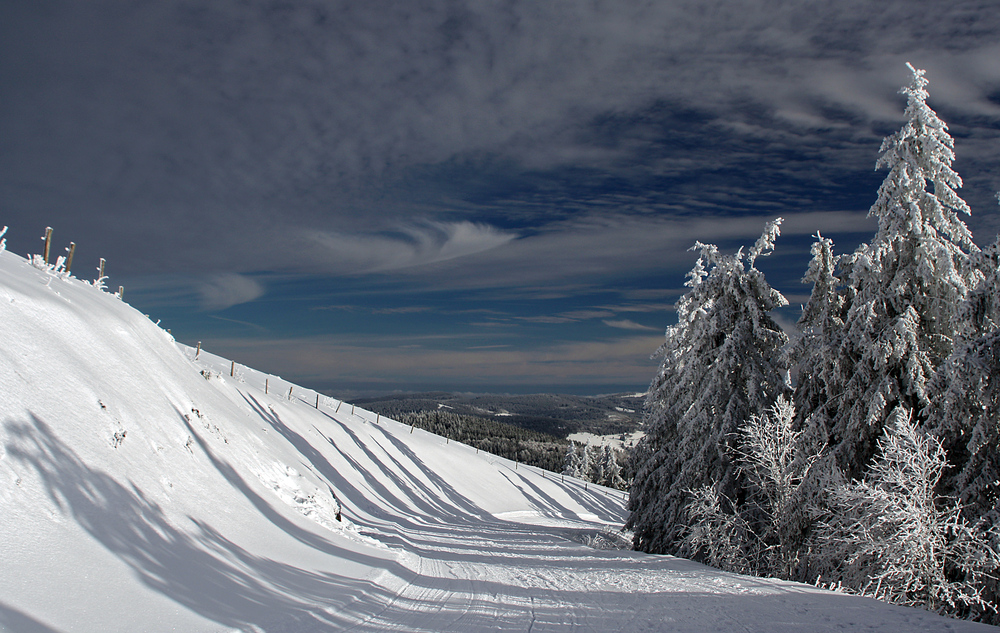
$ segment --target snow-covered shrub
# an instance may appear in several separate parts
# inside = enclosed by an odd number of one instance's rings
[[[630,549],[632,540],[631,535],[627,532],[623,530],[616,530],[609,526],[605,526],[601,531],[593,533],[587,533],[580,535],[579,539],[581,543],[594,549],[605,550],[623,550]]]
[[[989,541],[996,537],[962,519],[958,505],[937,497],[934,490],[946,465],[944,450],[935,438],[919,433],[907,409],[898,406],[892,413],[879,444],[879,453],[866,478],[839,486],[832,492],[828,514],[818,525],[813,555],[822,559],[829,569],[822,580],[868,596],[896,603],[927,608],[944,614],[964,615],[971,611],[996,610],[983,596],[983,581],[1000,567],[1000,554]]]
[[[781,395],[766,414],[753,415],[740,430],[742,443],[738,451],[741,470],[747,475],[756,492],[754,505],[763,519],[763,524],[753,526],[757,535],[765,545],[765,558],[759,565],[761,573],[785,578],[791,577],[798,561],[804,531],[810,522],[800,490],[813,465],[820,456],[823,446],[814,444],[815,436],[794,429],[795,409],[789,399]]]
[[[764,544],[741,514],[733,502],[709,484],[688,492],[690,500],[685,508],[686,526],[683,542],[691,557],[717,568],[738,573],[756,574],[760,572],[760,563]]]
[[[31,254],[28,258],[31,265],[35,268],[42,271],[48,272],[52,270],[52,266],[45,262],[43,255],[39,254]]]

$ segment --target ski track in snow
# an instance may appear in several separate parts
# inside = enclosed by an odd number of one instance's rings
[[[502,459],[400,424],[209,354],[183,346],[126,304],[77,281],[53,278],[10,253],[0,253],[0,535],[0,630],[21,633],[140,631],[315,633],[334,631],[482,632],[743,631],[812,633],[822,631],[988,631],[994,628],[788,582],[737,576],[673,557],[585,547],[581,538],[625,521],[622,494]]]

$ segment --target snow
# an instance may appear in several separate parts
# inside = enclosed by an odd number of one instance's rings
[[[632,446],[646,434],[642,431],[636,431],[626,435],[625,441],[622,441],[622,434],[598,435],[587,432],[579,432],[567,435],[567,439],[578,443],[602,447],[605,445],[610,445],[619,449],[623,449]]]
[[[150,631],[220,632],[419,631],[701,631],[724,630],[813,632],[845,628],[876,631],[973,631],[993,628],[788,582],[736,576],[678,558],[585,547],[580,541],[625,520],[621,493],[517,464],[392,421],[321,395],[281,379],[238,365],[231,377],[231,361],[181,345],[126,303],[79,280],[57,278],[9,252],[0,252],[0,597],[0,630],[21,632]]]

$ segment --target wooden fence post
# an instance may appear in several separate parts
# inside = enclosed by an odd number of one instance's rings
[[[343,401],[339,401],[335,411],[335,413],[338,413],[339,411],[340,406],[343,404]]]
[[[105,267],[106,261],[104,258],[100,258],[99,263],[98,272],[99,270],[98,280],[104,279],[105,275]]]
[[[315,407],[318,411],[319,405],[319,394],[317,394],[316,397],[316,402]]]
[[[50,227],[46,227],[45,232],[43,239],[45,243],[44,248],[44,254],[43,256],[45,264],[49,263],[52,228]]]
[[[231,370],[231,377],[234,377],[235,373],[235,361],[232,361]]]
[[[73,261],[76,246],[75,242],[70,242],[70,245],[67,250],[68,254],[64,267],[64,269],[67,274],[70,272]]]
[[[195,360],[197,360],[200,354],[201,348],[201,341],[198,341],[197,346]]]

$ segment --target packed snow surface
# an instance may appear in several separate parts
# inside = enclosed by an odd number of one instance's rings
[[[0,630],[23,632],[239,631],[305,633],[324,631],[790,631],[964,631],[996,629],[789,582],[735,576],[678,558],[585,546],[585,542],[609,543],[624,520],[623,494],[514,463],[394,422],[287,382],[176,343],[169,334],[113,295],[34,267],[18,256],[0,251]]]

